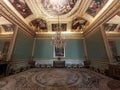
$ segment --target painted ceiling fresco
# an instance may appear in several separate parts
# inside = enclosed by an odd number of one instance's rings
[[[20,14],[25,18],[32,14],[31,10],[30,9],[26,3],[25,0],[9,0],[9,1]]]
[[[87,22],[85,19],[79,17],[75,19],[72,21],[72,31],[80,31],[86,26]]]
[[[92,2],[87,10],[87,13],[94,17],[95,15],[96,17],[96,15],[104,6],[108,1],[109,0],[92,0]]]
[[[30,26],[32,23],[32,26],[34,26],[36,31],[43,31],[44,32],[45,31],[46,33],[47,29],[47,25],[46,21],[40,18],[38,18],[36,19],[31,21]]]
[[[15,27],[15,25],[11,24],[6,24],[2,25],[2,26],[5,32],[13,32]]]
[[[60,24],[52,24],[52,31],[58,31],[59,30],[59,26],[61,31],[66,31],[67,29],[67,24],[66,23],[62,23]]]
[[[15,25],[11,24],[2,24],[4,25],[0,25],[0,33],[2,33],[13,32],[15,28]]]
[[[37,32],[46,32],[46,33],[50,32],[54,32],[58,30],[58,24],[56,23],[58,18],[56,17],[59,16],[60,18],[59,22],[61,30],[61,31],[66,32],[73,32],[71,33],[78,32],[85,32],[88,30],[92,29],[92,25],[94,26],[101,15],[103,15],[103,18],[106,18],[105,15],[104,16],[102,12],[99,11],[103,10],[103,12],[107,12],[110,11],[109,5],[114,5],[114,3],[113,2],[116,1],[115,3],[118,1],[114,0],[75,0],[3,0],[3,2],[5,1],[6,5],[11,4],[7,7],[10,7],[10,10],[13,11],[13,15],[14,14],[25,23],[34,31],[38,33],[36,34],[40,34]],[[119,24],[120,24],[118,18],[120,19],[120,13],[118,13],[117,17],[110,21],[105,24],[104,23],[105,31],[116,31],[115,28],[118,31],[120,31]],[[4,25],[4,22],[0,27],[2,27],[5,32],[11,31],[11,28],[7,26]],[[116,6],[114,6],[113,9],[116,9]],[[97,16],[97,17],[94,16],[98,15]],[[15,13],[18,12],[17,14]],[[107,6],[108,4],[108,8]],[[18,14],[19,12],[19,16]],[[8,22],[7,24],[9,24]],[[7,2],[9,3],[6,3]],[[113,10],[112,11],[113,13]],[[24,18],[21,18],[22,17]],[[116,25],[117,24],[119,25]],[[7,27],[9,28],[6,28]]]
[[[114,23],[109,24],[111,23],[107,23],[103,25],[105,26],[104,27],[105,31],[114,31],[116,28],[118,24],[112,24]]]
[[[50,13],[57,15],[57,14],[62,15],[67,13],[71,11],[75,5],[77,1],[78,0],[41,0],[41,4],[43,5],[44,9],[48,11]]]

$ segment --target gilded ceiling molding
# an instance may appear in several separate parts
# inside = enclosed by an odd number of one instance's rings
[[[118,33],[119,31],[120,25],[117,25],[115,29]]]
[[[120,1],[119,0],[113,1],[111,5],[110,4],[108,9],[104,11],[102,15],[99,15],[101,16],[97,18],[99,19],[94,20],[96,21],[92,23],[88,29],[87,27],[87,29],[84,33],[85,36],[92,32],[95,32],[93,31],[97,29],[96,28],[100,26],[102,24],[108,21],[109,20],[118,13],[118,10],[120,6]]]
[[[95,32],[100,31],[100,26],[98,27],[93,31],[92,31],[88,34],[84,36],[85,38],[90,36],[95,33]]]
[[[62,34],[65,38],[66,39],[84,39],[83,35],[79,33],[73,33],[75,34],[72,33],[70,34]],[[36,36],[37,40],[38,38],[41,39],[52,39],[52,36],[55,34],[37,34]]]
[[[112,33],[106,33],[107,37],[107,39],[120,39],[120,33],[116,32]]]
[[[0,14],[8,20],[14,24],[20,26],[22,29],[23,27],[23,30],[29,33],[33,36],[35,36],[35,32],[29,27],[27,27],[29,26],[25,24],[13,11],[2,1],[1,0],[0,10]]]
[[[75,13],[71,14],[71,18],[73,18],[74,19],[75,17],[83,17],[84,18],[85,16],[82,15],[85,15],[85,12],[86,12],[87,8],[89,7],[89,5],[91,3],[92,0],[83,0],[80,2],[80,5],[78,6],[79,7]],[[79,6],[80,6],[80,7]],[[86,18],[85,19],[86,19]],[[88,21],[89,21],[89,20]]]
[[[0,34],[0,39],[11,39],[13,34]]]

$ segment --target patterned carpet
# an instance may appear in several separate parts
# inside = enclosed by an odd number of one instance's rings
[[[97,73],[86,69],[75,69],[57,68],[43,68],[45,69],[39,68],[34,68],[36,69],[31,69],[27,71],[14,75],[1,79],[0,80],[0,90],[120,90],[120,81],[114,80]],[[116,83],[115,85],[112,83]]]

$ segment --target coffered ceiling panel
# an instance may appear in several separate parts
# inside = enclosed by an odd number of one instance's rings
[[[14,30],[15,26],[15,25],[10,22],[2,16],[0,16],[0,34],[12,34]]]
[[[9,8],[8,12],[9,11],[11,11],[11,15],[18,17],[16,18],[22,20],[27,26],[31,28],[31,30],[37,33],[38,35],[38,31],[40,34],[44,32],[44,33],[48,33],[48,34],[56,31],[56,26],[58,26],[58,22],[60,25],[59,25],[63,30],[61,31],[66,32],[75,33],[86,33],[90,30],[92,30],[96,28],[100,25],[101,21],[105,21],[108,17],[109,15],[112,16],[120,6],[120,1],[118,0],[0,0],[4,7]],[[112,19],[106,22],[104,25],[106,29],[106,31],[115,31],[112,29],[118,29],[119,31],[120,23],[120,18],[119,16],[120,14],[118,14]],[[4,21],[4,23],[10,23],[5,21]],[[4,28],[6,27],[4,26],[3,26]],[[5,30],[8,31],[10,30]],[[9,24],[8,26],[10,26]]]
[[[94,17],[95,15],[96,17],[96,15],[105,5],[109,0],[92,0],[92,1],[87,10],[87,13]]]

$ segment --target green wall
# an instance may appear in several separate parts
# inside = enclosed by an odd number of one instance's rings
[[[118,55],[120,55],[120,38],[115,40],[117,51]]]
[[[0,51],[4,50],[3,49],[3,46],[5,41],[2,39],[0,39]]]
[[[90,35],[86,37],[86,45],[88,53],[88,59],[106,59],[107,57],[106,51],[104,43],[101,32],[99,31],[97,31],[95,32]]]
[[[34,55],[35,58],[53,58],[53,49],[52,45],[51,40],[46,39],[48,40],[44,39],[46,40],[41,39],[37,39],[36,42],[35,50]]]
[[[68,40],[66,41],[67,43],[65,49],[66,53],[65,54],[66,58],[84,58],[85,57],[84,50],[83,40],[81,39],[75,39],[77,40],[73,39]]]
[[[65,58],[83,58],[85,56],[84,53],[84,49],[83,40],[81,39],[68,39],[70,40],[66,40],[65,53]],[[42,40],[44,39],[37,39],[36,42],[34,54],[35,59],[36,58],[53,58],[54,56],[53,49],[54,51],[51,40],[49,39],[50,40],[46,39]]]
[[[18,35],[17,35],[14,49],[12,58],[15,59],[27,59],[31,58],[32,54],[32,50],[34,38],[26,33],[19,29],[18,31]]]

